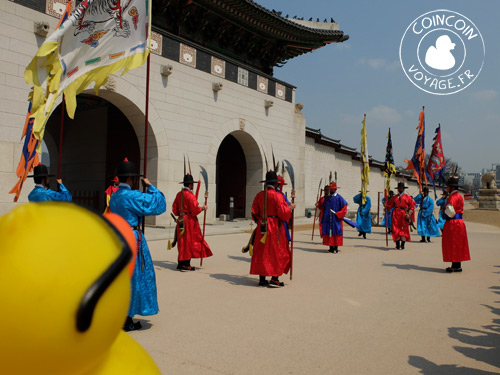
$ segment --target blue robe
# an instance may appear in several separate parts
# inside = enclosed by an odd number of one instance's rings
[[[371,200],[367,195],[365,204],[362,204],[362,197],[361,193],[353,197],[354,203],[359,205],[357,212],[356,222],[358,231],[366,233],[371,233],[371,225],[372,227],[370,210],[371,208]]]
[[[440,199],[436,201],[436,205],[440,207],[439,215],[439,219],[437,225],[439,229],[443,230],[446,220],[444,216],[444,211],[446,207],[446,201],[447,199],[440,198]]]
[[[415,202],[420,205],[418,216],[417,232],[420,236],[429,237],[435,237],[440,235],[436,220],[433,214],[434,202],[432,198],[428,196],[424,197],[420,194],[413,198]]]
[[[291,241],[291,237],[290,232],[288,226],[288,222],[284,221],[283,222],[284,226],[286,235],[288,241]],[[283,197],[287,204],[288,205],[290,205],[290,203],[287,198],[285,194],[283,192],[282,193],[278,187],[277,191],[281,193]]]
[[[110,203],[110,209],[112,213],[120,214],[133,228],[138,246],[138,252],[136,260],[134,272],[131,281],[131,301],[128,313],[129,318],[138,315],[145,316],[154,315],[158,313],[157,291],[155,273],[153,264],[146,239],[140,231],[135,229],[140,223],[141,216],[159,215],[166,211],[166,200],[163,194],[155,186],[150,185],[146,193],[143,193],[138,190],[131,190],[129,185],[121,183],[118,190],[111,196]]]
[[[27,199],[31,202],[54,201],[65,201],[70,202],[72,201],[72,197],[70,193],[64,185],[60,183],[60,193],[50,189],[45,189],[41,184],[37,184],[33,190],[29,194]]]
[[[335,215],[329,210],[331,209],[336,212],[341,211],[343,207],[344,207],[348,204],[343,197],[336,193],[335,195],[327,195],[324,199],[323,205],[322,228],[322,235],[327,236],[343,235],[342,225],[341,224],[342,220]]]
[[[387,215],[387,220],[388,218],[387,225],[388,229],[391,230],[392,226],[392,213],[394,209],[394,207],[389,210],[385,210],[385,207],[384,210],[384,218],[381,223],[381,226],[385,227],[386,225],[386,213]],[[385,198],[382,199],[382,204],[385,205]]]

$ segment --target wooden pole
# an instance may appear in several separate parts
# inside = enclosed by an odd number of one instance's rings
[[[387,200],[388,198],[387,189],[385,186],[384,191],[384,203],[385,221],[385,231],[386,243],[386,247],[388,247],[388,212],[386,206],[388,202]]]
[[[143,165],[144,177],[145,179],[147,175],[147,159],[148,139],[148,135],[149,121],[148,117],[149,113],[149,99],[150,65],[150,58],[151,54],[148,54],[147,62],[146,81],[146,92],[145,115],[145,120],[144,143],[144,161]],[[144,235],[145,229],[145,218],[143,215],[142,220],[142,232]],[[144,193],[146,190],[146,186],[143,189]]]
[[[201,246],[201,251],[200,264],[200,268],[203,264],[204,250],[204,239],[205,235],[206,219],[206,209],[205,209],[204,213],[203,224],[203,228]],[[207,205],[208,191],[206,191],[205,194],[205,203],[204,201],[205,208]]]
[[[57,179],[61,179],[61,165],[62,155],[63,135],[64,121],[65,113],[64,115],[65,109],[65,96],[64,93],[62,97],[61,110],[60,133],[59,146],[58,170],[57,175]]]

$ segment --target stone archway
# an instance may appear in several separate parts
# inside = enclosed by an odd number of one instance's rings
[[[74,119],[70,119],[65,112],[62,142],[61,176],[67,188],[71,191],[74,201],[85,206],[102,212],[105,206],[104,191],[109,184],[114,175],[116,165],[125,157],[134,162],[139,169],[141,158],[138,138],[131,123],[127,118],[118,108],[108,101],[94,95],[82,94],[77,96],[77,108]],[[52,113],[47,123],[45,139],[54,141],[47,142],[51,163],[51,170],[55,175],[58,169],[61,115],[61,104]]]
[[[234,196],[234,217],[250,217],[253,199],[261,187],[260,181],[263,173],[262,165],[262,158],[259,146],[252,135],[245,131],[241,130],[235,130],[226,135],[221,142],[217,151],[216,164],[216,183],[217,187],[216,206],[217,216],[221,214],[229,214],[229,197]]]
[[[222,214],[232,214],[234,218],[238,218],[245,217],[246,189],[246,161],[244,152],[239,142],[233,135],[230,134],[225,137],[220,146],[217,154],[216,165],[216,200],[217,204],[216,211],[217,218]]]

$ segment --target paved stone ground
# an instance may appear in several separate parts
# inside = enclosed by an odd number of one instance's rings
[[[177,253],[175,249],[168,251],[165,230],[146,230],[157,274],[160,311],[158,315],[142,319],[144,330],[130,333],[152,356],[164,374],[441,374],[476,375],[500,373],[500,233],[497,227],[467,222],[472,261],[463,263],[464,273],[446,274],[443,269],[449,265],[442,262],[440,238],[435,238],[431,244],[410,243],[404,251],[394,250],[392,242],[386,249],[383,228],[378,228],[365,240],[359,238],[353,229],[346,229],[345,242],[339,254],[328,254],[317,235],[312,243],[310,230],[295,232],[294,269],[292,282],[287,275],[281,279],[287,284],[283,289],[257,288],[257,277],[249,275],[250,258],[240,252],[250,235],[243,231],[250,228],[248,220],[207,227],[207,240],[215,255],[205,261],[202,269],[186,274],[175,270]],[[313,219],[301,219],[296,222],[302,225]]]

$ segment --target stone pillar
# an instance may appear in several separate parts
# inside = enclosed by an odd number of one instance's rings
[[[479,209],[494,210],[500,210],[500,199],[499,192],[500,194],[500,189],[479,189]]]

